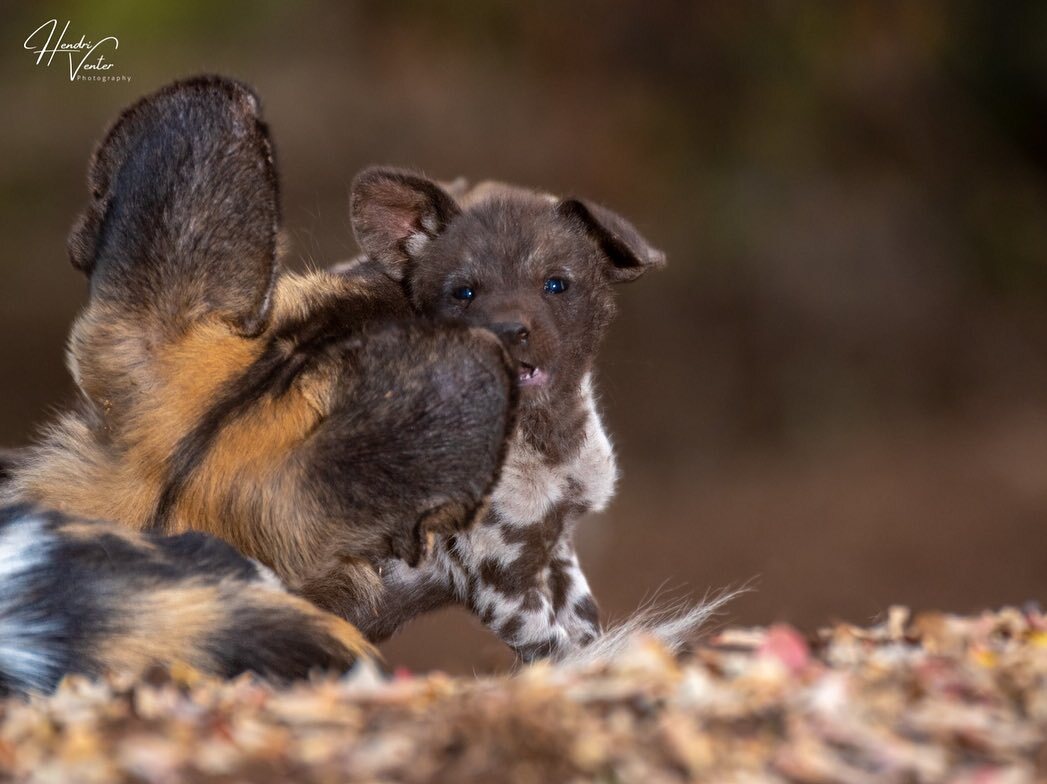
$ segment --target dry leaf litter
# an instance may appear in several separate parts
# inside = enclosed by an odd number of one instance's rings
[[[967,617],[892,609],[883,623],[867,629],[842,623],[807,639],[790,626],[723,630],[679,660],[651,639],[638,639],[613,663],[571,670],[538,663],[507,677],[455,678],[442,674],[384,676],[373,665],[359,666],[347,676],[277,687],[247,676],[224,683],[181,668],[136,679],[116,676],[101,682],[70,676],[51,697],[9,698],[0,703],[0,780],[36,782],[582,782],[899,782],[1015,783],[1047,780],[1047,619],[1037,608],[1013,609]]]

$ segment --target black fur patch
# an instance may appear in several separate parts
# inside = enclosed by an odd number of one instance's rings
[[[303,619],[299,613],[283,608],[253,606],[238,612],[227,626],[217,628],[204,644],[222,669],[218,674],[230,679],[244,672],[255,672],[270,678],[286,680],[304,678],[313,670],[343,670],[351,662],[333,652],[323,629],[311,619]]]
[[[569,563],[561,559],[552,559],[549,568],[549,579],[552,607],[557,612],[564,607],[571,584],[571,580],[568,573]]]
[[[440,521],[441,533],[448,535],[469,523],[496,480],[512,421],[514,387],[510,369],[498,344],[459,327],[414,323],[365,330],[362,340],[346,346],[335,362],[340,374],[330,414],[312,435],[301,456],[314,497],[329,514],[359,532],[357,555],[376,558],[410,550],[397,540],[407,534],[418,536],[420,521]],[[384,536],[368,547],[363,539],[366,530]]]
[[[0,483],[6,481],[21,463],[23,456],[23,450],[7,448],[0,448]]]
[[[480,579],[486,584],[505,595],[514,596],[521,594],[535,583],[535,573],[528,569],[519,567],[516,560],[504,565],[497,559],[493,557],[487,557],[480,562],[479,569]]]
[[[523,625],[524,620],[521,615],[515,614],[505,621],[499,628],[498,632],[500,637],[504,640],[513,640]]]
[[[540,659],[549,657],[555,653],[559,649],[556,640],[549,639],[536,643],[527,644],[515,647],[514,650],[521,660],[525,662],[532,662]]]
[[[597,627],[599,623],[599,613],[597,604],[590,594],[577,602],[574,607],[575,613],[581,620],[591,623]]]

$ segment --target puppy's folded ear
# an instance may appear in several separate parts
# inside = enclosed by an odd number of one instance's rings
[[[460,211],[453,197],[435,182],[417,174],[396,169],[375,167],[364,170],[354,180],[351,193],[350,214],[355,235],[363,251],[369,256],[379,262],[386,273],[395,280],[403,280],[412,259],[428,241],[437,236]]]
[[[610,210],[587,200],[568,198],[557,204],[557,211],[566,219],[581,227],[594,241],[607,262],[606,273],[612,282],[632,282],[651,269],[663,267],[666,262],[665,254],[651,246],[633,225],[624,218]]]
[[[279,211],[277,185],[272,148],[257,98],[247,86],[229,79],[204,76],[177,82],[135,103],[120,116],[96,150],[89,169],[90,202],[71,233],[68,244],[72,264],[89,275],[92,299],[114,304],[124,312],[141,312],[176,324],[205,315],[217,315],[242,334],[255,334],[264,327],[275,269]]]

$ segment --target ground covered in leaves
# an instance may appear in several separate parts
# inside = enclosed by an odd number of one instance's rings
[[[222,684],[185,671],[133,682],[116,678],[104,684],[68,678],[54,696],[0,702],[0,780],[63,782],[126,781],[144,782],[325,781],[488,782],[672,782],[692,780],[755,782],[1030,782],[1047,780],[1047,618],[1037,609],[1009,609],[973,618],[894,610],[872,629],[839,624],[807,639],[788,626],[723,630],[681,661],[670,656],[653,640],[638,640],[613,663],[576,671],[537,664],[507,678],[451,678],[442,674],[381,676],[374,668],[360,667],[349,676],[277,689],[248,677]]]

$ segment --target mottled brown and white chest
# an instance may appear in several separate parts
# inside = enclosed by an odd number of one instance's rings
[[[580,389],[584,418],[577,446],[563,460],[554,461],[529,444],[522,435],[517,434],[511,444],[501,476],[491,498],[491,519],[514,526],[525,526],[540,522],[559,505],[566,504],[579,512],[602,511],[613,495],[618,473],[613,449],[596,408],[590,380],[587,376]]]

